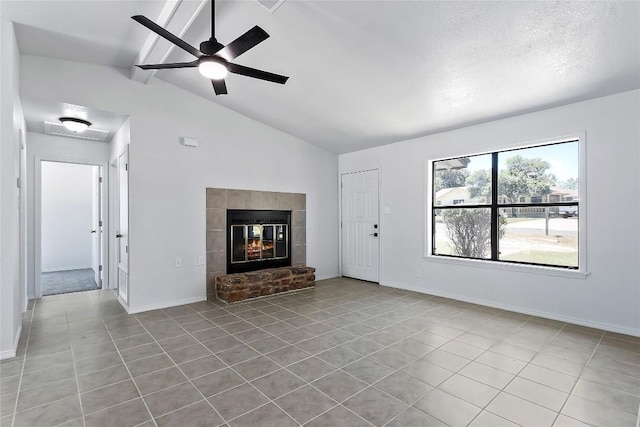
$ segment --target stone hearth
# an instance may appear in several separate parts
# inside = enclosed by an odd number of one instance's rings
[[[285,267],[242,273],[236,273],[216,277],[217,298],[228,303],[241,301],[252,298],[272,295],[278,293],[303,289],[315,286],[315,269],[311,267]]]

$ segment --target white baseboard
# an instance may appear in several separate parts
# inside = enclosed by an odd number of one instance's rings
[[[339,276],[336,272],[335,274],[331,274],[319,276],[316,276],[316,281],[325,280],[339,277]]]
[[[116,289],[117,299],[119,303],[124,307],[128,314],[132,314],[130,312],[130,309],[128,305],[124,300],[118,293]]]
[[[42,269],[42,273],[56,272],[67,271],[77,270],[84,269],[93,269],[93,268],[92,264],[88,266],[75,266],[58,268]]]
[[[121,301],[121,303],[127,310],[128,314],[134,314],[154,310],[167,308],[182,305],[205,301],[207,300],[206,295],[201,297],[188,298],[188,299],[172,301],[168,302],[155,304],[139,307],[132,307],[128,306]]]
[[[577,318],[536,310],[506,304],[502,304],[477,298],[472,298],[455,294],[407,285],[392,285],[380,283],[381,285],[392,288],[403,289],[429,295],[437,296],[499,309],[559,321],[603,330],[638,337],[640,337],[640,330],[618,326],[600,322],[596,322],[585,319]]]
[[[20,325],[14,339],[13,349],[6,350],[2,351],[0,351],[0,360],[12,358],[16,356],[18,346],[21,334],[22,329],[22,325]]]
[[[8,359],[13,358],[16,356],[16,350],[12,350],[14,349],[10,350],[0,351],[0,360]]]

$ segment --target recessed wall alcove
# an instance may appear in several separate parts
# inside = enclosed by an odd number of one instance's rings
[[[206,247],[207,297],[215,296],[215,278],[222,275],[227,274],[227,210],[245,209],[250,210],[276,210],[291,211],[291,266],[306,266],[306,195],[299,193],[289,193],[245,190],[218,188],[206,188]]]

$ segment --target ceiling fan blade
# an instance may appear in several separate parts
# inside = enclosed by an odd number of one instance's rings
[[[150,70],[169,69],[184,68],[197,67],[199,60],[190,62],[174,63],[155,64],[139,65],[135,65],[144,70]]]
[[[258,26],[255,26],[220,50],[218,54],[228,60],[232,60],[270,37],[263,29]]]
[[[236,64],[229,63],[227,67],[229,72],[267,81],[282,84],[286,83],[289,77],[276,74],[252,68]]]
[[[224,79],[220,80],[215,80],[211,80],[216,95],[220,95],[227,94],[227,88]]]
[[[184,41],[144,16],[140,15],[136,15],[131,18],[136,21],[162,37],[196,57],[200,57],[202,54],[199,50]]]

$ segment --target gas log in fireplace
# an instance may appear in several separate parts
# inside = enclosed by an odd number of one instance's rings
[[[269,268],[291,266],[291,211],[267,210],[227,210],[227,274],[252,271]]]

